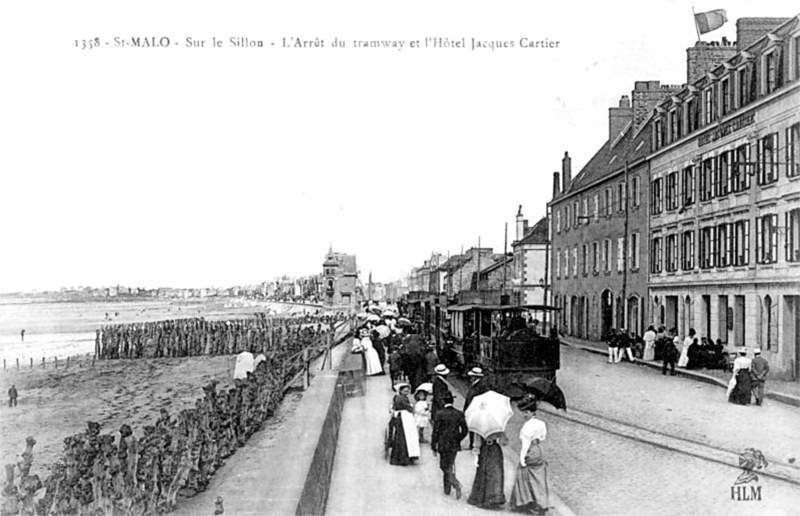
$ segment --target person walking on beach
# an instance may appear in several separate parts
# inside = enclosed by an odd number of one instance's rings
[[[451,489],[455,487],[456,499],[460,499],[462,495],[462,485],[456,476],[455,467],[456,456],[461,447],[461,441],[466,437],[468,430],[464,414],[453,407],[453,395],[447,391],[443,396],[444,408],[437,412],[431,443],[433,454],[440,454],[440,468],[443,473],[443,488],[444,494],[449,496]]]
[[[17,406],[17,401],[18,393],[16,389],[14,384],[13,383],[11,387],[8,391],[9,399],[9,407],[16,406]]]
[[[23,342],[24,344],[25,329],[22,329],[21,332],[21,342]]]
[[[755,404],[759,406],[762,404],[764,394],[764,390],[766,378],[769,372],[769,364],[761,355],[761,350],[757,348],[754,351],[754,357],[751,363],[752,391],[755,397]]]

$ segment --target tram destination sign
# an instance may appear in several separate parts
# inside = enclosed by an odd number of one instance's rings
[[[698,142],[698,146],[700,147],[716,141],[754,123],[755,116],[755,112],[751,112],[724,123],[715,129],[707,132],[699,137]]]

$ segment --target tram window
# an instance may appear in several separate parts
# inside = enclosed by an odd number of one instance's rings
[[[480,324],[481,336],[488,337],[492,337],[492,331],[493,323],[490,312],[482,312],[480,315]]]

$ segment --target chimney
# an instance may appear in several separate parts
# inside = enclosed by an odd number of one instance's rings
[[[523,215],[521,210],[522,206],[520,204],[518,212],[516,216],[516,241],[521,241],[524,236],[524,224]]]
[[[762,37],[771,32],[779,26],[788,21],[791,18],[741,18],[736,21],[737,33],[737,40],[738,50],[744,50]]]
[[[630,100],[627,95],[623,95],[619,102],[619,107],[615,107],[609,108],[609,135],[608,140],[612,142],[616,139],[626,126],[631,121],[633,112],[630,105]]]
[[[562,160],[562,181],[563,183],[562,188],[562,192],[566,192],[569,188],[571,183],[571,159],[568,155],[568,152],[565,152],[564,158]]]
[[[553,199],[554,199],[559,195],[560,191],[560,176],[559,172],[555,171],[557,172],[553,172]]]
[[[725,61],[737,55],[738,49],[734,44],[724,40],[722,44],[718,42],[709,42],[697,41],[694,47],[687,49],[687,83],[692,84],[702,78]]]
[[[647,119],[654,108],[666,97],[677,93],[682,89],[682,85],[661,85],[659,81],[635,81],[634,89],[632,93],[632,106],[634,130],[638,130]]]

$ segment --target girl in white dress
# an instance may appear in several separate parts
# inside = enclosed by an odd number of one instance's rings
[[[361,346],[364,350],[366,363],[366,375],[371,376],[378,375],[383,373],[383,369],[377,352],[373,346],[371,339],[368,332],[362,334],[360,342]]]

